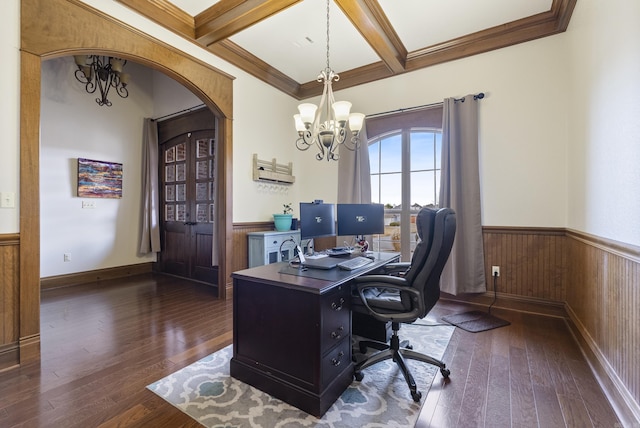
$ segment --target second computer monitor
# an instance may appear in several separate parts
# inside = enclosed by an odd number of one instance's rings
[[[300,227],[301,239],[308,239],[327,236],[335,236],[335,205],[322,203],[304,203],[300,202]]]
[[[339,236],[347,236],[352,235],[357,236],[379,234],[384,234],[384,206],[381,204],[337,204],[337,231]]]

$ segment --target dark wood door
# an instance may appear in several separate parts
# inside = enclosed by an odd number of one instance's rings
[[[162,218],[161,223],[162,251],[159,257],[160,271],[213,284],[217,284],[217,267],[213,262],[213,236],[215,217],[215,152],[216,138],[215,129],[204,129],[177,135],[163,142],[160,147],[161,197],[161,206]]]

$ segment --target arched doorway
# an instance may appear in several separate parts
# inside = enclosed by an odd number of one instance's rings
[[[218,163],[219,172],[217,217],[218,221],[217,232],[220,255],[219,261],[218,296],[222,299],[226,298],[226,285],[229,281],[230,263],[226,256],[231,250],[231,176],[232,154],[231,131],[232,109],[232,77],[138,31],[82,3],[71,0],[22,0],[21,7],[20,189],[20,256],[19,307],[15,308],[19,315],[19,355],[20,364],[39,358],[40,328],[39,312],[40,292],[40,275],[39,154],[40,88],[41,62],[46,59],[60,56],[95,53],[115,56],[134,61],[167,74],[197,95],[219,118],[220,149]]]

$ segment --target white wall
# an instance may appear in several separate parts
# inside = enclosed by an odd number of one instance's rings
[[[566,196],[567,186],[566,169],[567,127],[566,112],[568,75],[566,65],[564,35],[561,34],[433,67],[339,92],[338,98],[349,99],[354,104],[353,109],[368,114],[439,102],[448,97],[456,97],[483,92],[487,96],[479,102],[480,154],[483,225],[561,227],[566,226]]]
[[[185,87],[173,79],[158,71],[152,71],[152,77],[153,111],[152,117],[156,119],[165,116],[174,114],[190,108],[203,105],[203,102],[196,95],[192,93]]]
[[[445,97],[483,91],[488,95],[481,103],[480,114],[483,221],[484,225],[569,227],[597,235],[635,244],[640,243],[640,233],[636,221],[640,200],[638,196],[638,107],[639,84],[637,2],[581,0],[577,4],[570,26],[566,33],[480,55],[343,91],[339,96],[353,102],[355,110],[370,113],[440,101]],[[335,200],[337,185],[336,165],[316,162],[310,152],[298,152],[294,147],[295,134],[291,121],[297,102],[172,33],[141,17],[115,1],[83,0],[91,5],[234,76],[233,220],[237,222],[266,220],[285,203],[316,199]],[[0,49],[5,59],[5,77],[0,84],[5,96],[0,101],[1,117],[4,133],[0,163],[0,191],[18,190],[19,104],[19,0],[9,0],[0,19],[2,35]],[[261,188],[251,180],[251,153],[267,159],[274,157],[283,163],[293,161],[296,184],[282,192]],[[18,232],[18,209],[0,209],[0,233]]]
[[[20,45],[19,28],[19,0],[10,0],[2,3],[3,12],[0,16],[0,56],[3,60],[3,70],[0,82],[0,91],[3,95],[0,99],[0,129],[2,129],[2,137],[0,141],[0,192],[11,192],[15,194],[16,208],[0,208],[0,234],[13,233],[19,233],[19,142],[20,68],[20,56],[19,49]]]
[[[579,0],[570,25],[568,53],[571,76],[571,94],[566,107],[570,117],[569,159],[568,224],[570,228],[640,246],[640,24],[640,1],[612,0],[605,2],[594,0]]]
[[[141,200],[142,125],[144,117],[150,117],[153,111],[151,70],[133,63],[127,63],[126,70],[133,78],[128,87],[130,96],[123,100],[112,91],[109,96],[113,107],[99,106],[95,101],[97,94],[87,94],[84,88],[73,76],[75,65],[71,56],[42,62],[42,70],[40,172],[41,270],[42,277],[141,263],[155,260],[155,255],[138,255],[140,230]],[[77,158],[123,163],[123,194],[121,199],[77,198]],[[95,202],[95,209],[82,209],[82,201]],[[70,253],[71,261],[65,263],[62,256]]]

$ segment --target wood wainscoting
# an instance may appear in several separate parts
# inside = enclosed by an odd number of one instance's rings
[[[0,273],[1,277],[0,284],[0,371],[19,364],[19,324],[20,320],[19,315],[19,275],[20,267],[19,263],[20,241],[19,234],[4,234],[0,236]]]
[[[624,426],[640,426],[640,365],[638,359],[640,352],[640,248],[575,231],[566,231],[568,264],[566,305],[571,327],[595,373]]]
[[[483,231],[487,285],[487,294],[467,296],[442,296],[447,299],[461,300],[484,306],[491,304],[494,296],[491,269],[493,265],[500,266],[500,276],[496,279],[498,300],[495,307],[538,313],[565,319],[574,333],[606,394],[625,426],[640,424],[640,365],[636,363],[640,349],[640,248],[561,228],[484,227]],[[273,222],[233,224],[233,271],[244,269],[248,266],[246,233],[273,229]]]
[[[248,241],[247,234],[252,232],[267,231],[275,230],[273,221],[266,222],[233,223],[233,252],[231,256],[232,264],[232,272],[248,268]],[[320,250],[336,246],[336,237],[314,238],[315,248]]]

